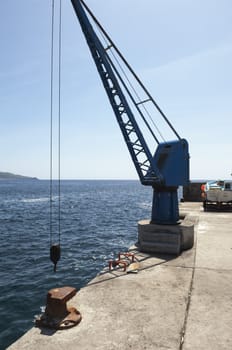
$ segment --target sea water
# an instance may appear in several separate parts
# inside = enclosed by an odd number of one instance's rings
[[[94,180],[60,181],[60,195],[57,181],[52,182],[52,198],[50,182],[45,180],[0,181],[0,327],[0,350],[4,349],[33,326],[34,315],[41,313],[41,307],[46,304],[46,296],[49,289],[61,286],[72,286],[80,289],[108,264],[108,260],[116,258],[118,251],[124,251],[137,240],[137,223],[139,219],[150,218],[151,212],[152,189],[141,185],[138,181],[112,181]],[[57,272],[53,273],[53,266],[49,258],[50,244],[60,242],[61,246],[61,258],[57,265]]]

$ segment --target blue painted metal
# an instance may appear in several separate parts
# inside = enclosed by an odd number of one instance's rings
[[[158,168],[164,179],[164,185],[168,187],[183,185],[187,185],[189,180],[189,155],[188,144],[185,139],[180,139],[182,140],[171,141],[159,144],[155,153],[153,160]]]
[[[151,222],[157,224],[174,224],[178,223],[179,219],[179,211],[178,202],[177,187],[165,187],[161,189],[153,189],[153,198],[152,209]]]
[[[131,95],[124,81],[117,70],[107,52],[108,48],[105,49],[95,32],[88,18],[84,8],[82,0],[71,0],[74,9],[79,21],[93,58],[114,112],[123,136],[142,184],[153,186],[152,222],[163,224],[174,224],[178,222],[179,218],[177,191],[178,186],[187,184],[189,180],[189,163],[188,144],[186,140],[180,138],[178,134],[175,132],[178,140],[163,143],[159,143],[155,135],[153,135],[158,144],[157,149],[153,157],[149,149],[135,118],[131,108],[122,90],[121,83],[129,95],[139,113],[143,116],[139,106],[142,102],[136,103]],[[169,126],[174,130],[167,118],[164,117]],[[151,96],[147,93],[149,100],[153,100]],[[159,112],[163,112],[158,108]]]
[[[158,168],[164,179],[164,184],[161,186],[153,186],[153,195],[152,212],[151,221],[157,224],[174,224],[179,222],[179,207],[177,190],[179,185],[187,185],[189,180],[189,161],[188,142],[184,139],[180,140],[167,142],[159,144],[154,156],[154,160]]]

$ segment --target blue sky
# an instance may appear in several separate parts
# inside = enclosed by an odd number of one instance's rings
[[[232,171],[232,98],[232,1],[226,0],[86,0],[88,5],[113,39],[175,127],[180,135],[188,140],[190,149],[190,166],[192,179],[210,178],[229,178]],[[51,2],[46,0],[27,0],[15,1],[0,1],[0,43],[1,47],[0,64],[0,154],[1,164],[0,171],[5,171],[43,178],[49,178],[50,110],[50,42]],[[97,73],[81,30],[69,0],[63,0],[62,34],[61,139],[61,178],[84,179],[137,179],[137,175]],[[57,159],[56,155],[57,143],[54,135],[54,177],[56,177]],[[56,119],[54,119],[54,129],[56,132]]]

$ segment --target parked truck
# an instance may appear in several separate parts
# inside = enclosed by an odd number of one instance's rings
[[[201,187],[203,200],[203,207],[205,211],[210,208],[218,209],[220,210],[225,209],[232,208],[232,181],[226,180],[218,180],[216,181],[210,181],[205,184],[204,183]]]

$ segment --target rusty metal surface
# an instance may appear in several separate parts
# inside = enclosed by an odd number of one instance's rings
[[[47,295],[47,302],[45,312],[37,318],[35,323],[39,327],[43,327],[55,329],[61,329],[59,330],[70,328],[78,324],[81,320],[81,316],[80,312],[73,307],[68,308],[66,302],[70,300],[77,292],[76,288],[70,287],[62,287],[60,288],[55,288],[50,290]]]
[[[61,302],[65,303],[69,300],[77,293],[77,289],[73,287],[66,286],[61,288],[56,288],[49,290],[47,297],[47,302],[49,299],[53,299],[58,300]]]

